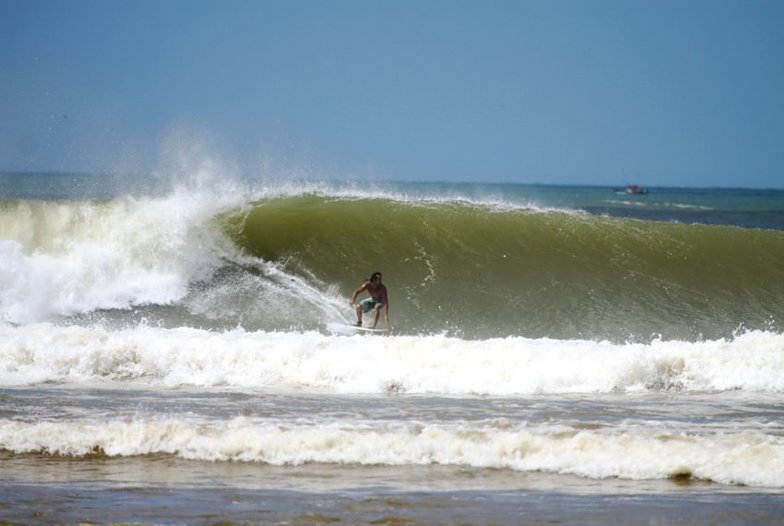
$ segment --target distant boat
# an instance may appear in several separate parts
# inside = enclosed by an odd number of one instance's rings
[[[625,189],[626,194],[643,195],[648,194],[648,190],[644,188],[643,188],[636,184],[631,184],[633,185],[627,185]]]

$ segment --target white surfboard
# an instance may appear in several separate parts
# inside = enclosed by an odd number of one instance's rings
[[[369,332],[385,332],[388,330],[385,328],[376,328],[364,327],[353,325],[347,325],[345,326],[354,330]]]
[[[387,332],[387,328],[375,328],[365,327],[354,325],[335,323],[329,323],[327,328],[333,332],[348,334],[357,332],[378,333],[382,333]]]

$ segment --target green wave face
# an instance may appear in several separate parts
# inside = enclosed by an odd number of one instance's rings
[[[688,339],[729,336],[738,327],[766,328],[784,317],[784,232],[618,219],[567,213],[495,208],[462,202],[410,202],[377,198],[345,199],[306,195],[258,202],[248,211],[225,217],[225,231],[248,254],[281,264],[285,269],[325,286],[336,286],[346,296],[374,270],[382,271],[390,294],[390,318],[394,325],[407,332],[443,332],[469,337],[520,335],[533,337],[633,339],[653,336]]]

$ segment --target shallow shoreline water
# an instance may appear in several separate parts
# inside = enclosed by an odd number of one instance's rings
[[[307,465],[287,468],[253,465],[237,465],[178,460],[169,457],[117,459],[48,459],[18,457],[2,459],[4,474],[0,483],[0,520],[10,524],[138,523],[159,524],[488,524],[535,524],[544,523],[585,524],[778,524],[784,509],[780,491],[728,487],[697,481],[662,480],[657,481],[589,480],[569,476],[538,473],[512,474],[489,470],[437,466],[372,467]]]

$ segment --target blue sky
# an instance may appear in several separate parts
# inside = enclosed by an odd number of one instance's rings
[[[208,145],[205,150],[252,174],[264,165],[303,171],[315,178],[329,178],[616,185],[633,181],[648,185],[784,187],[784,3],[780,1],[677,0],[407,1],[0,0],[0,170],[134,172],[156,170],[172,143],[193,141]]]

